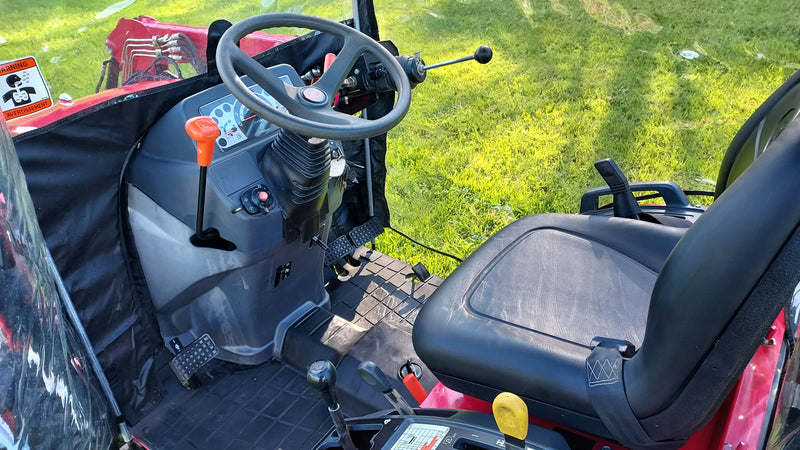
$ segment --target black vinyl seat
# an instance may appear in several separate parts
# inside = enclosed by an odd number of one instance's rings
[[[413,335],[416,352],[446,386],[489,401],[501,391],[512,391],[525,399],[532,414],[621,442],[632,448],[676,448],[712,417],[757,349],[763,337],[800,280],[800,121],[794,120],[763,155],[731,184],[692,227],[683,229],[612,217],[551,214],[530,216],[513,223],[491,238],[446,279],[424,306],[417,319]],[[645,434],[645,441],[633,439],[612,422],[618,419],[592,397],[590,368],[595,336],[630,342],[636,353],[623,357],[619,379],[624,408]]]
[[[549,404],[569,404],[575,414],[590,416],[593,411],[585,394],[575,387],[583,387],[583,370],[593,337],[606,336],[628,340],[639,348],[643,339],[650,296],[661,266],[685,230],[646,222],[603,216],[544,214],[524,217],[505,228],[490,239],[445,280],[426,304],[417,319],[414,331],[414,342],[418,353],[447,385],[457,390],[490,400],[502,389],[523,395],[533,389],[537,392],[536,398]]]

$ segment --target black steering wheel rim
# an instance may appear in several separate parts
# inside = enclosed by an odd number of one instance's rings
[[[270,13],[251,17],[235,24],[224,33],[219,42],[216,53],[217,68],[224,84],[239,101],[260,116],[272,123],[305,136],[343,140],[356,140],[380,135],[397,125],[404,117],[410,105],[410,84],[402,68],[393,56],[380,44],[359,31],[337,22],[314,16],[286,13]],[[285,83],[242,51],[237,45],[243,37],[253,32],[276,27],[297,27],[328,33],[344,40],[343,47],[336,59],[317,82],[309,86],[295,87]],[[397,94],[395,105],[389,113],[375,120],[369,120],[336,111],[332,107],[333,99],[358,58],[368,52],[379,60],[394,83]],[[289,111],[284,112],[274,108],[248,88],[237,73],[237,69],[247,75]]]

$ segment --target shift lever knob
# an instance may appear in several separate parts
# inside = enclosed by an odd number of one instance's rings
[[[376,390],[384,394],[392,390],[390,383],[384,372],[372,361],[366,361],[359,364],[358,371],[362,379],[370,386]]]
[[[373,361],[364,361],[358,367],[358,371],[363,380],[370,386],[377,391],[381,392],[399,413],[405,415],[413,415],[415,414],[412,408],[396,390],[392,388],[388,378],[378,366]]]
[[[311,364],[307,372],[307,380],[310,385],[319,392],[324,402],[326,403],[337,434],[340,440],[340,445],[343,450],[357,450],[353,442],[348,429],[342,412],[339,407],[335,392],[336,374],[335,366],[330,362],[326,360],[320,360]]]
[[[323,400],[330,409],[336,409],[338,406],[335,390],[336,376],[336,369],[330,361],[322,360],[312,363],[307,372],[307,380],[310,385],[319,392]]]
[[[215,121],[209,116],[198,116],[190,119],[185,123],[185,130],[190,137],[197,142],[197,164],[203,167],[208,167],[212,161],[215,143],[220,134],[219,128]]]
[[[493,51],[490,47],[485,45],[481,45],[474,53],[474,60],[481,64],[485,64],[492,60],[493,55]]]

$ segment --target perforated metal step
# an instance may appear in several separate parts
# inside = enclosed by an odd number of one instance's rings
[[[219,354],[219,349],[208,334],[204,334],[183,349],[170,361],[169,365],[179,380],[183,383],[187,381],[202,367]]]

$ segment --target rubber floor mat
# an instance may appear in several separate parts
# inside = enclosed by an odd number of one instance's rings
[[[133,435],[151,450],[186,449],[230,450],[273,449],[296,450],[312,448],[332,426],[328,413],[317,392],[308,386],[304,375],[280,363],[271,361],[256,367],[227,374],[212,384],[207,384],[196,390],[186,390],[174,376],[165,381],[168,392],[161,404],[134,427]]]
[[[304,374],[281,362],[273,361],[252,368],[214,361],[221,369],[207,371],[199,389],[189,391],[181,385],[168,367],[166,354],[159,371],[166,392],[164,400],[133,428],[133,435],[151,450],[192,449],[212,450],[239,449],[245,450],[258,449],[306,450],[312,448],[333,425],[328,413],[317,392],[308,386]],[[350,349],[362,335],[368,334],[379,322],[384,322],[408,335],[421,305],[426,301],[443,280],[435,275],[425,282],[414,282],[411,266],[388,256],[362,247],[354,254],[361,264],[357,267],[349,266],[350,277],[327,286],[331,299],[332,312],[364,332],[352,334],[345,348]],[[390,407],[379,394],[371,403],[354,368],[359,362],[353,358],[345,358],[346,366],[341,368],[337,387],[342,399],[358,397],[362,403],[376,410]],[[359,354],[359,360],[374,359],[380,362],[388,355]],[[301,342],[301,347],[311,351],[316,342]],[[302,370],[307,362],[286,360]],[[389,366],[390,361],[383,368],[394,376],[395,369]],[[348,415],[347,406],[343,401],[343,409]],[[402,364],[406,357],[397,360]]]
[[[345,266],[351,276],[344,282],[336,282],[327,287],[331,297],[331,308],[333,313],[352,322],[357,326],[368,330],[383,320],[398,324],[404,323],[409,329],[413,325],[420,308],[442,282],[442,278],[434,275],[424,282],[416,282],[413,278],[414,274],[411,265],[376,251],[361,247],[356,251],[355,256],[361,264],[357,267]]]

